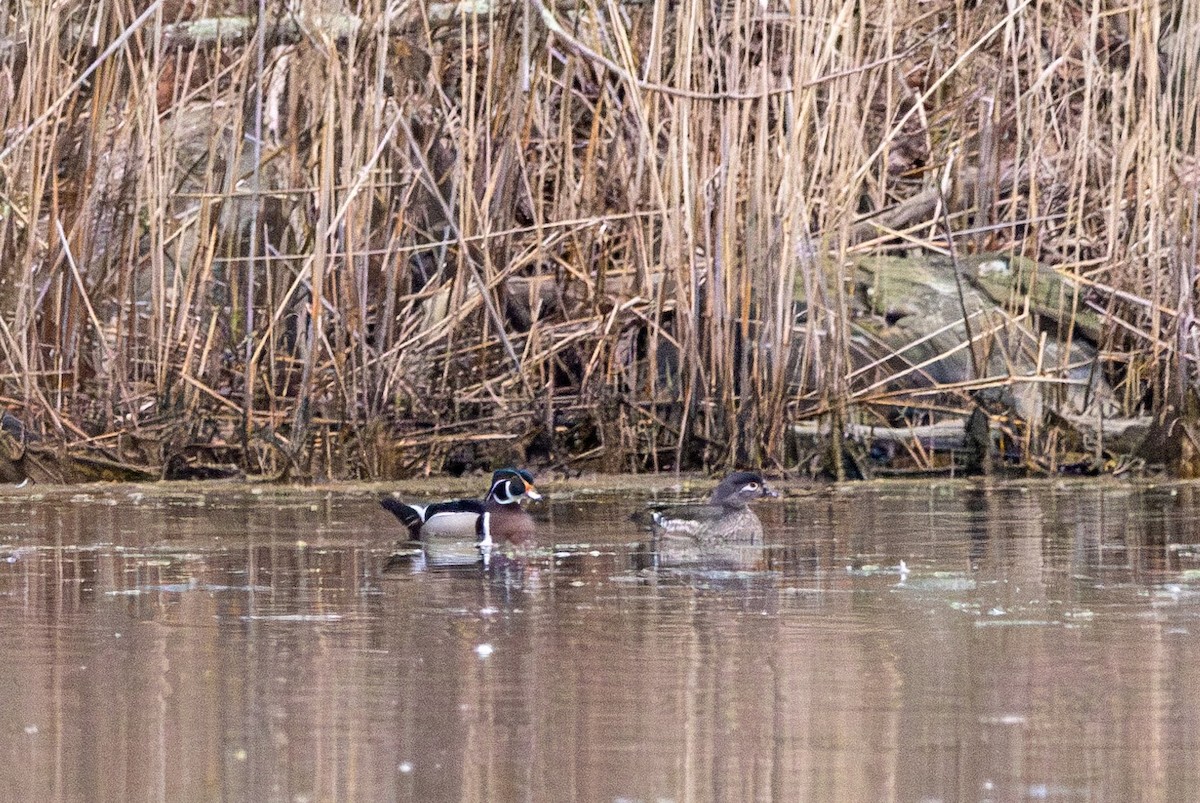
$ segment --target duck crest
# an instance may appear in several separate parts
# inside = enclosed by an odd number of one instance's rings
[[[739,509],[746,508],[749,502],[763,496],[777,496],[777,493],[768,487],[760,473],[753,471],[736,471],[725,477],[712,493],[709,504],[722,506],[731,509]]]

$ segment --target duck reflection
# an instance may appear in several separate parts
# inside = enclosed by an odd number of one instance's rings
[[[399,545],[387,559],[383,567],[384,574],[415,573],[433,571],[469,576],[478,576],[482,573],[505,574],[522,571],[532,559],[538,556],[536,538],[508,539],[501,545],[482,551],[475,539],[425,538],[419,542],[406,542]]]

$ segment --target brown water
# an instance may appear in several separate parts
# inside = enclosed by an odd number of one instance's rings
[[[587,494],[558,495],[539,510],[543,551],[480,570],[432,571],[406,563],[384,572],[395,524],[366,492],[101,488],[0,494],[0,798],[7,800],[791,800],[1182,800],[1200,797],[1200,495],[1195,486],[1132,487],[1111,484],[979,486],[946,483],[863,486],[791,496],[759,505],[768,539],[759,570],[683,572],[636,568],[639,532],[626,518],[641,501]]]

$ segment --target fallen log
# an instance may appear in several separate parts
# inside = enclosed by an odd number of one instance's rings
[[[967,417],[949,419],[931,424],[907,427],[893,427],[858,424],[846,425],[846,436],[864,442],[882,442],[900,444],[919,442],[924,448],[940,451],[963,448],[965,438]],[[808,438],[828,437],[829,427],[817,421],[800,421],[792,425],[792,433],[798,436]],[[999,422],[994,420],[989,423],[989,430],[995,438],[1002,432]]]

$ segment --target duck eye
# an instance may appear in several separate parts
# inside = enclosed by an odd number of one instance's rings
[[[752,491],[757,490],[759,486],[757,482],[750,482],[745,486],[746,490]]]

